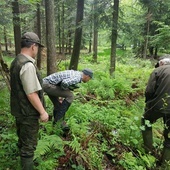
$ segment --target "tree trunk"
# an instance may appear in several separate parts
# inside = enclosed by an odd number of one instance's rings
[[[146,27],[146,31],[145,29],[146,35],[144,35],[144,47],[143,54],[143,58],[146,59],[148,46],[148,38],[150,27],[150,21],[151,15],[149,7],[148,9],[148,13],[146,19],[147,17]]]
[[[56,50],[55,46],[56,42],[55,39],[56,41],[55,34],[56,34],[55,31],[55,26],[54,17],[55,19],[54,12],[54,0],[45,0],[45,4],[46,20],[46,36],[47,52],[47,75],[49,75],[55,72],[56,72]]]
[[[91,53],[92,49],[91,46],[92,48],[92,31],[90,31],[90,35],[89,46],[89,51],[87,52]]]
[[[43,10],[41,10],[41,26],[42,24],[41,28],[41,32],[43,36],[42,35],[41,40],[42,44],[46,46],[46,22],[45,11]],[[43,6],[45,9],[45,0],[42,0],[41,3],[40,7],[41,6]]]
[[[152,46],[150,47],[149,48],[149,52],[150,56],[153,56],[154,54],[154,47]]]
[[[116,50],[117,34],[117,30],[118,20],[119,4],[119,0],[114,0],[113,13],[112,28],[112,33],[111,46],[111,50],[110,65],[110,76],[111,76],[115,77],[114,76],[116,61]]]
[[[21,47],[20,43],[21,35],[20,20],[19,13],[20,15],[19,9],[19,5],[18,0],[14,0],[13,2],[12,0],[12,7],[13,15],[13,19],[14,35],[15,49],[15,53],[16,55],[20,53]]]
[[[84,7],[84,0],[77,0],[77,9],[76,22],[76,26],[75,35],[74,42],[73,51],[70,63],[69,69],[72,69],[77,70],[79,57],[81,44],[82,32],[82,23],[83,19]]]
[[[5,51],[8,51],[8,46],[7,37],[6,26],[4,26],[4,37],[5,47]]]
[[[157,58],[158,54],[158,49],[156,45],[155,49],[154,58]]]
[[[72,42],[71,39],[72,41],[71,36],[72,34],[70,28],[68,31],[67,46],[66,53],[68,50],[68,54],[71,54],[71,46]]]
[[[98,1],[96,0],[94,0],[94,7],[93,5],[94,9],[93,10],[94,14],[93,23],[94,21],[94,25],[93,29],[94,27],[93,34],[93,61],[96,62],[97,62],[97,52],[98,48],[97,50],[98,44],[98,13],[95,11],[97,11],[97,7]]]
[[[64,2],[62,2],[62,55],[64,56],[65,51],[64,46],[65,42],[64,37],[65,37],[64,32]]]
[[[41,41],[41,17],[40,8],[40,4],[37,4],[37,33]],[[39,48],[37,56],[37,65],[38,69],[41,69],[41,48]]]
[[[91,53],[92,51],[92,42],[93,36],[92,38],[93,34],[93,20],[95,19],[92,19],[93,11],[93,5],[91,8],[90,14],[91,12],[90,19],[89,26],[90,24],[89,29],[90,29],[89,34],[89,48],[88,52]]]
[[[67,40],[67,49],[66,52],[67,50],[70,55],[72,51],[72,32],[73,34],[72,29],[72,19],[70,18],[68,22],[68,31],[67,35],[68,33]],[[69,14],[71,10],[71,7],[68,7],[67,12],[67,14]]]
[[[96,30],[94,30],[93,43],[93,61],[96,62],[97,62],[97,53],[98,47],[97,49],[98,43],[98,31]],[[95,29],[95,28],[94,27],[94,29]]]
[[[62,49],[61,46],[61,19],[60,15],[61,17],[60,12],[60,7],[58,4],[58,35],[59,39],[58,37],[59,41],[58,44],[59,42],[59,53],[61,54]]]

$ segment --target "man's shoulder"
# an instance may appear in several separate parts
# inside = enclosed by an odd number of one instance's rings
[[[27,62],[24,64],[28,67],[35,67],[33,63],[30,61],[31,62]]]

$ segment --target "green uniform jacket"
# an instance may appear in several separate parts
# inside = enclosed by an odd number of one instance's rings
[[[155,110],[166,114],[169,113],[170,115],[170,65],[164,65],[154,69],[154,70],[150,76],[146,89],[145,93],[146,101],[146,110],[151,109],[154,111]]]

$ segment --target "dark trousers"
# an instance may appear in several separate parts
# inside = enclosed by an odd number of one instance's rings
[[[73,91],[72,93],[68,88],[68,90],[64,90],[59,86],[54,85],[50,84],[43,84],[43,88],[44,92],[46,92],[52,102],[54,106],[54,109],[56,105],[57,106],[59,105],[55,103],[58,103],[58,98],[60,97],[65,98],[65,99],[68,103],[72,103],[72,102],[74,99]]]
[[[65,114],[66,113],[74,98],[73,92],[68,89],[67,90],[63,90],[60,86],[52,85],[53,84],[48,84],[44,83],[43,85],[43,89],[45,93],[46,92],[53,104],[54,108],[53,110],[54,122],[56,122],[62,118],[64,118]],[[65,98],[64,99],[63,101],[59,101],[59,97]]]
[[[16,118],[16,123],[18,139],[18,146],[20,153],[21,161],[21,165],[23,170],[32,169],[33,169],[33,160],[34,152],[36,149],[38,137],[39,123],[38,119],[37,118],[33,118],[23,117],[25,118],[21,117],[23,118]]]
[[[164,146],[170,148],[170,113],[168,114],[163,113],[160,111],[158,111],[150,109],[151,110],[147,109],[146,109],[144,114],[143,115],[143,121],[147,120],[152,124],[156,122],[159,118],[163,118],[164,126],[165,124],[164,129],[164,134],[163,132],[164,138]],[[149,128],[147,125],[144,127]],[[144,121],[143,124],[144,126]]]

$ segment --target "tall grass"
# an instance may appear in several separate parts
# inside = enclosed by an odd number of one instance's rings
[[[142,145],[140,129],[140,119],[143,113],[144,105],[144,92],[149,75],[153,69],[153,65],[149,60],[145,60],[134,58],[132,52],[126,51],[118,50],[116,64],[115,78],[114,79],[109,76],[110,49],[100,49],[97,63],[93,63],[92,55],[88,54],[81,55],[78,70],[82,70],[84,68],[91,68],[94,72],[94,79],[86,83],[81,83],[79,89],[74,90],[75,99],[68,111],[65,118],[70,127],[69,133],[64,136],[60,126],[52,126],[52,120],[45,124],[42,122],[39,134],[39,143],[35,155],[35,159],[36,169],[52,170],[58,167],[68,169],[82,170],[87,169],[94,170],[99,169],[103,170],[108,169],[105,167],[117,167],[117,169],[148,169],[155,166],[155,160],[153,156],[145,154]],[[4,128],[0,129],[2,134],[1,139],[3,146],[0,152],[0,157],[3,163],[4,169],[18,169],[18,160],[17,149],[15,145],[17,139],[14,131],[15,129],[15,123],[13,118],[10,114],[9,105],[9,92],[4,88],[0,90],[0,95],[4,97],[0,99],[1,104],[0,111],[4,117],[0,119],[0,125],[5,121]],[[52,111],[53,107],[51,102],[47,96],[45,98],[48,112],[52,117]],[[154,144],[158,146],[161,141],[157,131]],[[59,70],[63,70],[69,61],[63,61],[59,66]],[[157,125],[161,130],[161,122]],[[1,156],[5,153],[8,153],[5,157]]]

